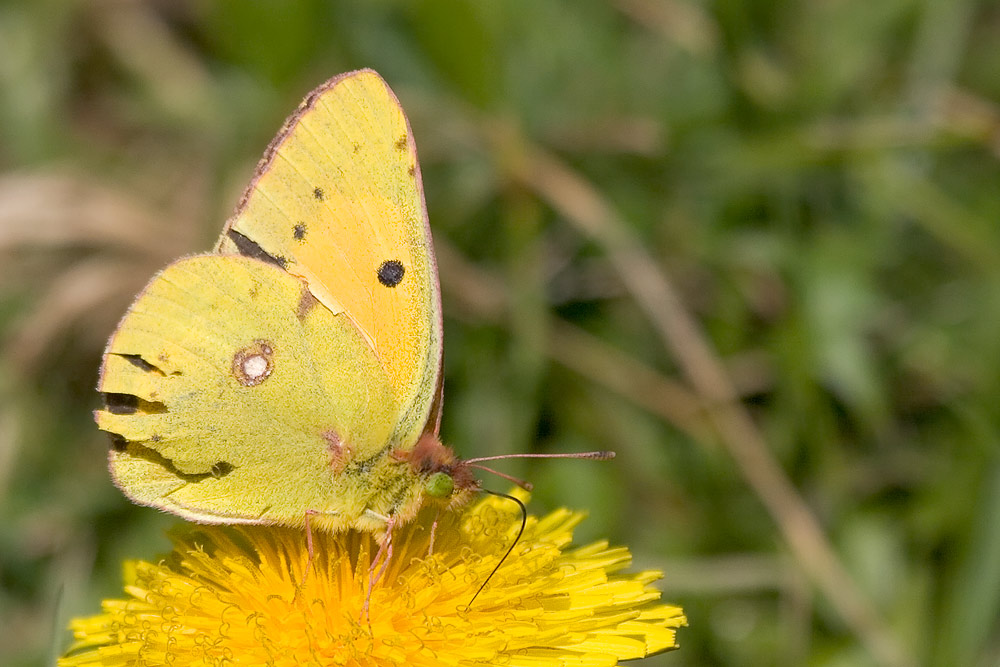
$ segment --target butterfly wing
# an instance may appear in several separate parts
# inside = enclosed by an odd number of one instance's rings
[[[394,94],[375,72],[366,69],[334,78],[309,95],[269,147],[234,216],[229,221],[216,249],[220,252],[245,254],[269,261],[302,278],[315,298],[333,313],[346,313],[383,367],[399,411],[391,438],[398,448],[410,449],[424,429],[436,432],[440,405],[440,373],[442,346],[441,313],[437,274],[416,152],[409,125]]]
[[[407,481],[387,479],[390,441],[399,409],[379,360],[346,314],[335,314],[318,303],[301,280],[272,265],[245,257],[204,255],[178,261],[156,276],[125,315],[105,354],[99,387],[107,405],[95,414],[100,428],[115,435],[110,467],[117,483],[133,500],[203,522],[300,524],[307,509],[322,513],[328,528],[357,527],[373,495],[385,495],[385,486]]]
[[[310,94],[271,144],[213,254],[178,261],[154,278],[123,318],[106,351],[99,385],[107,405],[95,413],[99,425],[116,439],[109,461],[116,483],[133,499],[198,521],[300,524],[308,511],[317,512],[317,525],[328,528],[384,529],[385,517],[415,512],[423,492],[413,468],[398,452],[412,449],[423,431],[436,432],[440,414],[441,315],[437,276],[413,139],[397,99],[375,72],[365,70],[337,77]]]

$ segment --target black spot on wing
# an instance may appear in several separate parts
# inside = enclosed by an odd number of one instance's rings
[[[119,356],[121,357],[137,368],[145,372],[153,372],[160,373],[160,370],[137,354],[120,354]]]
[[[104,396],[105,409],[112,414],[121,415],[130,415],[138,412],[138,398],[130,394],[106,392]]]
[[[294,226],[293,231],[293,236],[295,240],[300,241],[304,240],[307,232],[307,228],[305,224],[300,222]]]
[[[383,285],[389,287],[396,287],[402,280],[405,273],[405,269],[402,263],[397,260],[387,260],[381,264],[377,273],[379,282]]]
[[[211,475],[216,478],[220,478],[230,473],[234,468],[234,466],[228,462],[224,461],[220,461],[213,465],[210,470]]]
[[[395,143],[396,150],[405,151],[407,148],[407,135],[404,134],[399,137]]]
[[[117,434],[111,434],[112,447],[115,452],[126,454],[132,458],[141,459],[158,466],[168,473],[185,482],[195,483],[212,478],[219,478],[229,474],[237,468],[227,461],[219,461],[213,464],[205,472],[184,472],[177,468],[173,461],[165,457],[156,450],[139,442],[129,441]]]
[[[122,452],[126,451],[127,447],[127,442],[124,437],[119,434],[110,434],[111,446],[112,450],[118,452]]]
[[[313,197],[318,201],[323,201],[325,197],[324,190],[320,187],[315,187],[313,191]]]
[[[288,261],[285,257],[269,255],[260,245],[246,236],[235,230],[231,229],[226,233],[228,237],[236,246],[240,254],[244,256],[260,260],[274,265],[285,270],[287,266]]]
[[[144,400],[132,394],[109,392],[103,392],[102,395],[104,402],[105,408],[109,413],[119,415],[131,415],[140,413],[147,414],[161,414],[167,412],[166,404],[158,402]]]

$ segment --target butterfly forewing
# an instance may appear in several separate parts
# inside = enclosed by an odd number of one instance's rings
[[[372,71],[361,71],[335,78],[312,93],[285,125],[263,159],[239,207],[220,239],[218,250],[258,256],[302,277],[317,300],[333,312],[345,312],[376,354],[400,407],[393,441],[403,448],[411,447],[428,421],[438,386],[442,342],[437,276],[412,133],[399,103],[384,81]]]

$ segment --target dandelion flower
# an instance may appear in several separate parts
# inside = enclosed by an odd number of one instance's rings
[[[368,618],[362,611],[368,588],[370,559],[378,548],[370,535],[355,532],[317,533],[313,562],[303,581],[309,559],[303,531],[276,527],[210,527],[189,525],[174,534],[175,550],[163,562],[129,562],[125,569],[125,599],[105,600],[102,613],[70,622],[76,642],[59,662],[60,667],[103,667],[137,665],[223,665],[466,666],[479,665],[599,667],[676,648],[675,630],[686,623],[681,608],[659,602],[660,593],[650,585],[661,572],[622,573],[631,560],[627,549],[602,542],[571,548],[572,532],[583,514],[562,509],[541,518],[530,516],[522,539],[471,605],[471,600],[516,536],[521,524],[520,510],[509,501],[489,496],[465,510],[439,516],[433,552],[428,554],[432,516],[423,516],[393,533],[393,557],[371,593]]]

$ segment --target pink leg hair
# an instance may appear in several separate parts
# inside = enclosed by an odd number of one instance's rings
[[[436,532],[438,525],[438,520],[440,516],[440,509],[436,514],[433,522],[431,527],[429,543],[427,555],[428,557],[433,554]]]
[[[379,581],[383,575],[391,559],[393,551],[392,540],[392,533],[395,523],[395,517],[390,517],[386,525],[386,536],[384,541],[380,545],[375,557],[371,563],[369,569],[369,585],[362,611],[362,617],[366,619],[370,627],[370,600],[374,587]]]
[[[300,588],[304,586],[306,580],[310,572],[313,561],[315,555],[313,539],[311,528],[311,523],[310,519],[312,515],[318,513],[312,509],[305,512],[305,526],[308,560],[300,584]]]

